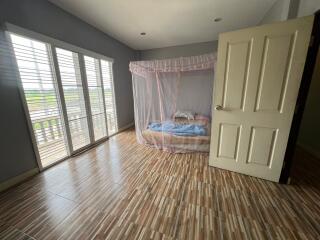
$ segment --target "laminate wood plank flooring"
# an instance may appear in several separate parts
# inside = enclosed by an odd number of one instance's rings
[[[0,239],[85,239],[248,239],[320,239],[320,161],[298,148],[295,155],[296,159],[291,185],[283,185],[215,168],[208,166],[208,153],[173,154],[141,145],[136,142],[134,130],[128,130],[111,138],[106,142],[78,156],[65,161],[39,174],[25,182],[0,194]]]

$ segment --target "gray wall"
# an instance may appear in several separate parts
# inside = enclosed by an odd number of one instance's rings
[[[320,132],[320,125],[319,127],[320,119],[320,105],[319,107],[320,99],[320,50],[318,53],[317,61],[310,87],[301,125],[298,140],[299,145],[306,149],[308,151],[319,157],[320,157],[320,138],[319,140]]]
[[[109,57],[114,58],[114,75],[116,99],[118,110],[119,128],[133,122],[133,101],[132,92],[131,75],[128,70],[129,61],[135,59],[135,51],[84,22],[72,15],[66,12],[45,0],[0,0],[0,24],[7,22],[29,29],[83,48],[97,52]],[[30,137],[28,133],[25,116],[22,107],[18,92],[16,79],[8,81],[0,75],[0,113],[2,117],[0,119],[0,149],[1,153],[0,166],[0,182],[20,174],[37,166],[35,157],[33,151]]]
[[[35,157],[30,139],[27,125],[25,120],[24,113],[21,103],[19,93],[17,88],[16,79],[12,65],[11,59],[7,57],[4,57],[6,52],[2,49],[6,49],[4,45],[5,41],[5,36],[4,32],[0,30],[0,153],[0,182],[18,174],[37,167]]]
[[[320,140],[318,136],[320,135],[320,128],[319,124],[320,120],[320,106],[319,108],[320,99],[320,50],[318,53],[317,61],[313,76],[310,87],[303,117],[301,125],[298,139],[298,143],[304,148],[311,153],[319,157],[320,159]],[[313,14],[316,11],[320,9],[320,0],[301,0],[299,8],[298,15],[300,17]]]
[[[140,51],[140,59],[143,60],[159,59],[172,58],[190,56],[200,55],[217,51],[218,41],[213,41],[209,42],[199,43],[184,45],[170,47],[160,48],[148,50],[144,50]]]

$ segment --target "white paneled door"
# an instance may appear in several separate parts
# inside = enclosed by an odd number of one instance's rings
[[[209,165],[273,181],[278,182],[282,167],[292,120],[309,43],[313,22],[313,16],[225,33],[219,36],[218,56],[214,92],[214,102],[212,134]]]

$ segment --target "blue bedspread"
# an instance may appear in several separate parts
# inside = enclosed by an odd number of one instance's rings
[[[148,127],[150,129],[154,131],[170,133],[175,135],[182,136],[197,136],[201,135],[202,136],[207,135],[205,126],[204,125],[194,124],[181,124],[169,121],[161,123],[150,123]]]

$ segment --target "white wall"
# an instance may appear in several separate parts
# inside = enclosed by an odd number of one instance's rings
[[[313,14],[318,10],[320,9],[320,0],[300,0],[300,3],[298,13],[298,17],[300,17],[309,15]]]
[[[301,17],[313,14],[318,10],[320,9],[320,0],[277,0],[274,4],[262,19],[259,25],[266,24],[278,21],[284,21],[288,19],[299,17]]]
[[[218,41],[214,41],[208,42],[184,45],[169,47],[146,50],[142,50],[138,52],[139,58],[141,60],[149,60],[156,59],[173,58],[187,56],[199,55],[217,51]],[[282,21],[287,20],[289,15],[292,10],[291,8],[296,9],[295,13],[292,14],[296,17],[297,13],[297,9],[299,5],[299,0],[277,0],[274,4],[262,19],[259,24],[265,24],[278,21]],[[297,7],[292,7],[294,5]]]
[[[290,4],[290,0],[277,0],[274,4],[262,19],[260,22],[260,25],[265,24],[266,24],[278,21],[283,21],[288,19]]]

